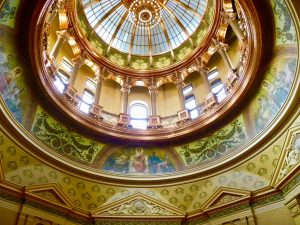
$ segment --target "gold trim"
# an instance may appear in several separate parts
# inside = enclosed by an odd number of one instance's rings
[[[141,193],[137,193],[130,196],[114,202],[110,204],[102,206],[92,211],[91,210],[91,214],[94,218],[98,218],[100,219],[104,217],[105,217],[105,213],[109,210],[122,205],[122,204],[133,201],[137,199],[145,200],[146,201],[154,204],[160,207],[168,210],[174,214],[175,215],[170,216],[164,215],[164,217],[173,218],[184,218],[186,213],[182,210],[172,206],[173,205],[164,204],[160,201],[150,197]],[[127,216],[123,216],[117,215],[118,218],[122,217],[126,217]],[[139,216],[135,216],[138,217],[146,217],[143,215]],[[132,217],[133,215],[129,216]],[[116,217],[114,216],[113,216],[111,217]]]
[[[131,55],[134,41],[137,28],[137,21],[136,21],[133,26],[134,26],[131,38],[129,50],[128,59],[128,65],[130,65],[131,59]]]
[[[197,46],[192,53],[188,54],[188,56],[178,62],[174,61],[171,65],[158,69],[151,68],[151,72],[149,69],[141,70],[137,71],[129,67],[121,66],[115,64],[111,64],[111,61],[102,55],[96,54],[98,53],[91,52],[90,47],[91,49],[90,43],[86,40],[81,39],[84,35],[84,34],[78,25],[79,23],[77,15],[79,11],[77,11],[77,5],[71,0],[71,8],[75,8],[69,14],[71,22],[75,29],[74,29],[78,37],[78,42],[81,47],[85,49],[88,49],[91,56],[95,60],[103,67],[105,67],[110,71],[116,74],[124,74],[124,76],[130,75],[132,77],[134,76],[139,78],[144,77],[149,75],[154,76],[168,76],[173,73],[177,70],[181,70],[184,67],[191,63],[188,59],[195,60],[193,59],[198,57],[207,49],[202,46],[207,46],[211,42],[211,38],[215,35],[215,28],[216,30],[220,20],[220,16],[219,12],[221,8],[221,0],[217,0],[217,1],[214,5],[214,9],[213,16],[215,19],[213,23],[207,26],[205,30],[205,36],[202,45]],[[208,0],[208,6],[211,1],[213,0]],[[129,60],[131,57],[131,53],[128,56]],[[146,58],[143,56],[139,56],[137,57]],[[184,43],[188,42],[190,40],[186,40]],[[155,55],[158,57],[160,55]]]
[[[185,34],[188,38],[188,39],[192,46],[194,46],[193,40],[191,38],[189,34],[184,26],[180,21],[169,8],[165,5],[162,5],[161,3],[161,5],[173,18],[180,27]]]
[[[129,13],[128,9],[124,14],[119,22],[117,28],[116,26],[116,30],[115,30],[108,46],[107,54],[108,56],[111,48],[111,46],[120,28],[123,24],[124,20],[125,20]]]
[[[83,10],[92,5],[101,1],[102,0],[93,0],[85,5],[83,5],[82,10]]]
[[[179,5],[180,5],[186,9],[187,10],[193,13],[198,17],[200,18],[200,24],[202,19],[203,19],[203,15],[201,15],[197,12],[199,11],[196,11],[190,7],[191,6],[184,4],[186,3],[179,1],[181,0],[172,0],[175,2]],[[205,15],[205,12],[204,13]]]
[[[25,189],[25,193],[28,195],[36,196],[38,198],[42,198],[36,194],[39,192],[53,191],[59,198],[59,200],[63,203],[55,203],[62,207],[66,207],[71,209],[75,208],[75,207],[74,203],[70,200],[68,196],[61,188],[57,183],[51,183],[47,184],[37,185],[26,186]]]
[[[95,31],[96,33],[96,29],[100,26],[102,22],[110,16],[115,10],[121,6],[122,6],[122,2],[120,0],[120,2],[108,11],[94,26],[93,29],[89,35],[90,37]]]
[[[149,59],[150,67],[152,67],[153,61],[152,54],[153,56],[152,48],[152,44],[151,33],[150,24],[147,28],[148,35],[148,39],[149,53]]]
[[[2,10],[3,5],[4,7],[5,0],[1,0],[3,1],[0,3],[0,10]]]
[[[166,39],[171,53],[172,59],[175,60],[175,56],[173,50],[172,45],[171,45],[169,36],[167,32],[164,24],[162,20],[161,19],[160,24],[161,26]]]

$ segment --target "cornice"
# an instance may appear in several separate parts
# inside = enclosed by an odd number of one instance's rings
[[[30,187],[31,192],[25,191],[29,188],[15,188],[12,183],[4,187],[0,184],[0,199],[4,199],[8,201],[27,206],[40,211],[44,211],[52,214],[85,224],[94,221],[111,220],[109,221],[120,220],[126,220],[126,217],[118,215],[104,216],[103,213],[111,208],[114,208],[118,206],[139,199],[144,200],[174,212],[174,216],[169,216],[159,215],[150,217],[145,215],[127,217],[130,220],[144,221],[148,219],[159,221],[180,221],[185,222],[214,220],[218,218],[230,215],[230,214],[253,209],[257,210],[262,207],[271,206],[276,203],[281,202],[284,200],[281,190],[270,189],[266,189],[262,191],[253,192],[253,193],[248,192],[247,196],[241,198],[235,201],[226,203],[218,207],[208,208],[204,210],[199,210],[185,215],[185,212],[139,193],[133,195],[109,205],[101,207],[90,212],[81,210],[68,206],[59,205],[47,199],[42,199],[34,194],[34,190],[48,190],[56,187],[50,184]],[[246,191],[236,191],[241,194],[241,193],[246,194]],[[235,189],[231,189],[230,192],[235,193]]]

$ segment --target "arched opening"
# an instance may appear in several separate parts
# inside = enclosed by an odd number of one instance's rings
[[[147,128],[148,109],[148,107],[146,103],[142,101],[133,101],[130,105],[130,112],[131,120],[131,124],[133,128],[146,130]]]

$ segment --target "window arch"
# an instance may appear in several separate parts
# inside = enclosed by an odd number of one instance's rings
[[[69,82],[70,76],[62,70],[60,69],[59,69],[55,77],[55,81],[53,83],[54,85],[60,93],[63,93],[65,89],[65,88]]]
[[[194,90],[192,84],[189,84],[184,87],[183,88],[183,93],[185,101],[185,106],[187,110],[188,108],[191,118],[193,119],[197,118],[199,115],[198,107],[194,93]]]
[[[219,76],[218,70],[216,68],[212,70],[208,73],[207,77],[209,81],[211,81],[215,79]]]
[[[148,106],[146,102],[140,101],[133,101],[130,105],[130,110],[129,110],[131,118],[131,124],[133,128],[146,130],[147,128],[148,110]]]
[[[85,89],[83,93],[79,108],[80,108],[81,111],[85,113],[89,113],[89,111],[90,107],[94,100],[94,92],[93,94],[90,90],[86,89]]]
[[[211,84],[213,94],[215,94],[218,100],[218,102],[220,102],[224,100],[226,96],[225,86],[222,82],[221,79],[216,79],[218,80],[214,80]]]

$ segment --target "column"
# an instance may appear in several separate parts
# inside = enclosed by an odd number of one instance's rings
[[[211,86],[209,81],[207,75],[208,68],[207,68],[203,66],[201,67],[200,68],[199,72],[204,82],[206,90],[207,93],[211,93]]]
[[[58,37],[54,46],[49,56],[50,59],[56,59],[65,41],[67,40],[68,36],[68,31],[66,30],[61,30],[63,31],[58,31],[56,32]]]
[[[82,55],[84,54],[80,55],[72,59],[72,61],[74,64],[72,74],[70,78],[69,83],[70,86],[74,86],[76,80],[80,69],[84,61],[84,55]]]
[[[228,45],[218,41],[219,40],[213,39],[213,41],[217,50],[226,66],[230,71],[233,71],[234,70],[230,59],[228,55],[226,50],[228,47]]]
[[[81,66],[84,61],[84,53],[82,53],[82,54],[71,60],[73,61],[74,65],[71,77],[70,78],[69,83],[65,90],[65,93],[68,98],[67,98],[72,104],[76,106],[78,103],[77,95],[77,91],[75,87],[74,86],[76,80],[79,72],[79,70]]]
[[[187,121],[190,119],[190,116],[188,111],[185,106],[185,98],[183,92],[184,83],[181,77],[176,72],[176,77],[177,79],[175,85],[176,83],[179,98],[180,104],[180,111],[177,112],[178,119],[177,123],[178,125]]]
[[[246,36],[245,35],[241,29],[236,18],[236,14],[235,13],[231,13],[223,12],[221,13],[224,19],[231,27],[238,38],[238,39],[242,41],[243,40],[244,40]]]
[[[156,85],[153,78],[151,78],[151,82],[149,87],[148,88],[150,96],[151,106],[151,113],[148,119],[148,128],[153,129],[157,129],[162,127],[160,117],[161,116],[157,115],[157,98],[156,98],[158,93]]]
[[[183,88],[184,84],[182,80],[180,79],[176,81],[176,85],[178,93],[180,104],[180,109],[183,110],[185,109],[185,101],[183,93]]]
[[[95,80],[96,80],[96,89],[94,99],[94,101],[90,108],[89,113],[93,115],[96,119],[103,119],[102,115],[102,111],[103,107],[100,106],[99,103],[101,93],[102,85],[104,79],[105,78],[99,75],[98,75]]]
[[[150,96],[151,106],[151,116],[153,116],[157,115],[156,101],[156,97],[158,93],[156,86],[153,85],[148,87]]]
[[[94,99],[94,103],[95,105],[99,105],[100,97],[102,88],[102,84],[104,79],[102,76],[97,76],[96,81],[97,81],[95,95]]]
[[[129,96],[131,86],[128,84],[124,84],[121,89],[121,94],[122,92],[121,99],[121,112],[125,114],[128,114],[128,94]]]
[[[51,23],[57,14],[58,11],[61,7],[62,9],[63,1],[64,0],[59,0],[59,1],[55,3],[55,2],[52,4],[46,18],[46,22],[47,24],[51,24]]]
[[[118,126],[119,125],[127,128],[132,126],[130,124],[131,120],[130,116],[128,113],[128,98],[130,91],[131,86],[129,83],[129,77],[127,77],[122,86],[121,91],[121,112],[119,116]]]

